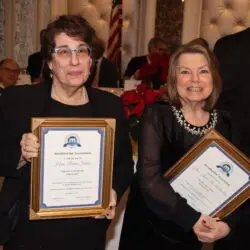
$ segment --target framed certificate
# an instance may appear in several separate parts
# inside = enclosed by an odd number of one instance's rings
[[[31,184],[31,192],[29,216],[30,220],[64,218],[71,218],[100,215],[104,213],[108,207],[110,200],[110,194],[112,186],[113,157],[114,153],[115,119],[111,118],[105,119],[56,118],[32,118],[32,131],[38,137],[40,144],[39,156],[32,161]]]
[[[220,134],[215,130],[213,129],[208,131],[206,135],[195,145],[168,171],[165,174],[174,190],[187,200],[187,203],[196,210],[204,214],[215,216],[222,218],[226,216],[232,212],[250,197],[250,163],[249,158],[244,155],[234,146]]]

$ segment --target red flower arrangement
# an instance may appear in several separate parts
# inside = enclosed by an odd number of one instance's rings
[[[135,90],[125,91],[121,96],[124,106],[125,113],[129,123],[131,137],[136,141],[138,140],[139,129],[140,119],[143,113],[146,104],[149,104],[154,102],[161,98],[164,93],[163,89],[155,90],[149,87],[149,83],[153,83],[153,77],[158,74],[157,80],[160,82],[158,84],[159,86],[167,82],[166,81],[170,55],[166,54],[162,55],[157,55],[150,58],[150,64],[145,64],[138,70],[136,72],[134,76],[137,80],[142,80],[142,82]]]
[[[149,104],[155,102],[159,97],[163,95],[164,91],[162,90],[154,90],[150,88],[147,87],[147,82],[143,81],[135,90],[125,91],[121,96],[124,106],[125,114],[128,120],[130,129],[130,134],[132,138],[136,141],[138,140],[139,128],[140,119],[143,113],[146,104]]]
[[[152,78],[157,75],[157,81],[158,81],[157,85],[159,85],[159,86],[165,83],[166,81],[169,63],[170,55],[168,54],[162,54],[164,55],[160,55],[152,56],[150,58],[150,63],[147,63],[143,65],[142,66],[139,70],[137,70],[134,76],[137,80],[143,80],[149,82],[153,80]]]

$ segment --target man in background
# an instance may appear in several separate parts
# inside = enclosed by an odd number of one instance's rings
[[[221,95],[217,106],[226,110],[231,111],[235,103],[235,91],[237,91],[244,88],[246,84],[250,84],[249,81],[250,80],[248,75],[250,64],[250,48],[249,44],[250,40],[250,27],[244,30],[221,38],[215,43],[214,52],[216,56],[219,63],[219,68],[223,82],[223,87]]]
[[[133,79],[138,80],[147,80],[149,84],[151,84],[154,89],[159,89],[161,85],[165,84],[165,79],[167,75],[168,66],[169,58],[170,56],[168,52],[168,48],[166,42],[159,38],[155,37],[150,40],[148,44],[148,55],[140,56],[132,58],[128,64],[127,68],[124,75],[125,78]]]
[[[3,89],[4,89],[11,86],[16,84],[20,73],[20,68],[18,64],[15,60],[8,58],[1,60],[0,63],[0,93],[2,93]]]
[[[217,105],[218,108],[227,110],[231,113],[232,117],[233,142],[239,149],[249,157],[250,157],[250,114],[249,110],[250,104],[250,79],[248,74],[250,67],[250,27],[240,32],[220,38],[215,45],[214,52],[217,58],[219,65],[219,67],[223,82],[223,87],[221,96]],[[240,207],[240,219],[238,225],[231,234],[231,237],[219,241],[215,243],[215,250],[240,250],[247,249],[250,244],[249,234],[250,220],[250,201],[249,199]]]
[[[250,66],[250,48],[249,44],[250,40],[250,27],[242,31],[221,38],[215,43],[214,52],[219,64],[219,68],[223,82],[223,86],[221,95],[217,105],[218,108],[226,110],[230,112],[232,116],[233,130],[234,141],[236,141],[238,147],[249,157],[250,155],[250,142],[242,144],[246,138],[249,138],[250,129],[249,131],[250,124],[247,124],[248,120],[241,114],[249,114],[250,100],[249,96],[250,92],[250,79],[248,74]]]
[[[95,59],[91,73],[88,80],[88,84],[89,84],[93,87],[102,87],[117,88],[118,86],[118,82],[119,78],[117,69],[115,64],[110,61],[109,59],[104,56],[105,49],[105,45],[103,41],[104,40],[98,39],[94,42],[96,43],[95,50],[92,51],[93,55]]]
[[[30,55],[29,55],[28,59],[28,63],[27,70],[31,78],[31,82],[34,83],[39,83],[41,82],[41,78],[42,74],[43,63],[40,51],[34,53]],[[45,30],[44,29],[40,31],[40,45],[43,38],[43,35]]]
[[[42,60],[40,52],[36,52],[28,57],[28,65],[27,70],[31,78],[31,82],[34,83],[39,83],[40,81],[41,72],[42,66]]]
[[[148,55],[140,56],[132,58],[128,64],[127,68],[124,74],[125,77],[129,77],[130,78],[134,76],[136,77],[135,73],[145,64],[151,64],[151,61],[153,57],[158,55],[162,55],[166,53],[168,49],[167,44],[160,38],[155,37],[151,39],[148,44]]]

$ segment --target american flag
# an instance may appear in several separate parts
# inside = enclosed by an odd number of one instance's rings
[[[122,0],[113,0],[112,3],[112,7],[110,19],[109,36],[107,48],[107,56],[117,67],[119,75],[121,76],[121,54],[122,34]]]

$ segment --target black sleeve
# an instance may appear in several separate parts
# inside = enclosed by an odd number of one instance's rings
[[[0,139],[1,137],[0,144],[0,160],[1,158],[0,167],[0,176],[14,176],[18,175],[16,168],[20,159],[21,155],[21,150],[20,143],[23,132],[21,125],[16,122],[13,122],[16,118],[19,119],[18,114],[14,113],[11,107],[15,101],[15,95],[13,95],[13,89],[5,89],[0,99]],[[19,118],[22,119],[22,117]]]
[[[218,51],[220,46],[220,40],[217,40],[214,46],[213,53],[217,56],[218,55]]]
[[[213,53],[214,53],[216,57],[216,61],[217,59],[219,64],[222,60],[223,62],[224,57],[228,55],[225,54],[227,50],[226,50],[225,46],[222,46],[226,44],[225,43],[224,39],[220,39],[218,40],[217,40],[214,46]],[[219,67],[221,66],[219,65],[218,65]]]
[[[238,89],[235,93],[235,98],[233,102],[232,115],[233,139],[233,143],[248,157],[250,157],[250,110],[249,112],[250,101],[249,96],[250,98],[250,84],[246,84],[245,86]]]
[[[227,223],[230,228],[230,233],[224,238],[227,239],[231,238],[231,237],[234,233],[234,229],[235,229],[239,221],[241,214],[241,209],[239,208],[237,209],[232,213],[226,217],[221,220],[226,223]]]
[[[135,73],[138,68],[137,67],[136,62],[134,58],[132,58],[128,64],[124,74],[125,77],[130,77]]]
[[[18,212],[19,201],[23,193],[23,191],[27,189],[29,185],[29,176],[30,168],[27,166],[21,168],[18,172],[18,177],[12,178],[14,177],[6,177],[4,181],[3,186],[0,193],[0,245],[5,245],[9,241],[13,229],[16,225],[16,221],[18,216]]]
[[[29,183],[26,178],[30,168],[24,166],[20,170],[16,170],[21,154],[20,143],[21,137],[23,133],[23,127],[15,120],[23,119],[18,112],[14,112],[12,108],[15,104],[16,98],[16,91],[10,87],[4,91],[0,99],[0,160],[0,176],[4,176],[5,178],[0,194],[0,245],[4,244],[8,241],[13,225],[13,219],[15,216],[15,207],[25,185]]]
[[[187,231],[191,230],[194,225],[201,215],[188,205],[185,199],[173,190],[167,179],[163,177],[160,154],[164,141],[164,126],[161,118],[160,111],[156,106],[148,106],[145,112],[142,123],[142,134],[139,143],[139,177],[141,190],[147,205],[156,215],[163,220],[170,220],[182,227]],[[167,115],[166,113],[161,115]]]
[[[113,188],[117,193],[118,202],[122,195],[126,190],[130,184],[132,179],[133,173],[133,169],[134,163],[132,157],[132,149],[129,137],[128,126],[127,121],[125,117],[122,103],[119,98],[119,102],[116,103],[118,112],[116,123],[115,147],[114,167],[113,176]]]

